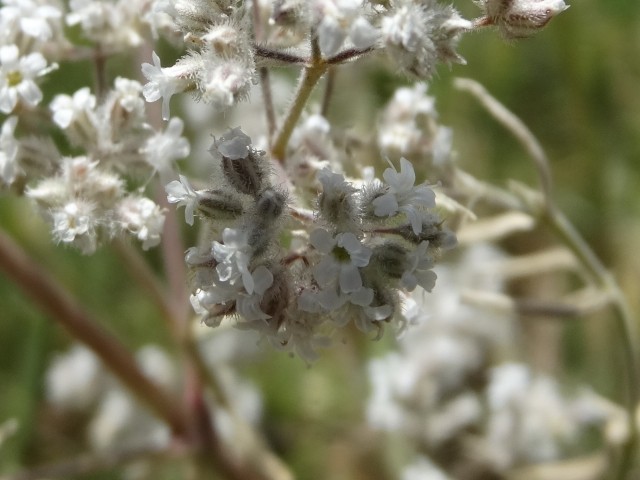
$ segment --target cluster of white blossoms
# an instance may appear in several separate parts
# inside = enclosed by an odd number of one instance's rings
[[[164,221],[164,211],[144,194],[144,188],[135,188],[157,173],[165,182],[174,177],[174,161],[189,155],[189,143],[182,136],[183,123],[180,119],[173,119],[163,131],[156,131],[147,123],[141,83],[118,77],[112,89],[93,92],[86,86],[73,93],[55,95],[47,110],[41,105],[44,97],[39,83],[58,67],[56,63],[92,56],[92,49],[75,45],[65,36],[69,27],[79,26],[83,40],[91,40],[99,44],[98,55],[109,55],[138,46],[151,30],[151,16],[145,24],[139,13],[149,12],[151,2],[133,2],[71,1],[67,7],[62,2],[39,0],[12,0],[3,2],[0,12],[0,112],[6,114],[0,133],[0,189],[32,197],[50,225],[54,241],[78,247],[85,254],[93,253],[101,243],[123,234],[137,238],[145,249],[158,245]],[[69,141],[56,144],[49,134],[55,129],[61,129]],[[43,118],[52,122],[43,124]]]
[[[250,138],[236,127],[215,141],[211,152],[216,161],[213,188],[196,190],[184,176],[166,186],[169,201],[185,207],[185,220],[192,225],[197,214],[209,232],[204,244],[187,252],[186,261],[191,270],[192,304],[207,325],[216,326],[226,317],[234,317],[236,326],[261,332],[280,348],[293,349],[309,360],[315,356],[315,346],[321,343],[329,327],[342,327],[352,321],[363,331],[381,331],[400,311],[399,290],[432,289],[435,283],[432,267],[438,252],[455,244],[454,235],[444,228],[435,209],[435,194],[427,185],[415,185],[415,174],[411,163],[402,158],[400,172],[392,165],[384,171],[384,181],[375,180],[357,185],[325,167],[317,175],[321,189],[316,201],[315,213],[301,211],[289,205],[287,195],[273,186],[268,174],[269,166],[266,154],[253,148]]]
[[[46,372],[46,397],[48,405],[55,410],[57,419],[72,419],[84,427],[90,447],[96,451],[109,451],[115,445],[122,449],[131,448],[165,448],[171,442],[171,431],[166,425],[148,412],[107,370],[93,352],[76,343],[66,351],[56,354]],[[238,353],[229,351],[221,355],[221,348],[216,348],[217,358],[205,358],[206,366],[216,369],[222,390],[234,401],[232,407],[223,407],[208,401],[208,406],[215,412],[213,426],[225,441],[233,445],[239,434],[235,421],[237,416],[252,424],[259,423],[262,411],[261,397],[253,384],[241,378],[230,369],[228,365],[239,358]],[[144,375],[167,390],[177,394],[184,386],[176,368],[175,359],[159,346],[148,344],[139,349],[135,355],[138,366]],[[202,348],[218,347],[220,340],[237,345],[232,336],[223,334],[202,342]]]
[[[218,138],[211,150],[215,170],[210,188],[196,189],[185,175],[177,177],[175,162],[191,154],[179,117],[170,118],[169,103],[173,95],[188,91],[220,113],[246,97],[268,67],[288,65],[323,70],[374,52],[386,53],[400,73],[416,78],[430,78],[439,63],[464,63],[456,48],[462,33],[490,24],[519,37],[542,26],[565,6],[561,0],[478,1],[484,16],[472,22],[461,17],[455,9],[432,0],[394,0],[386,2],[351,0],[289,0],[242,2],[227,0],[129,1],[73,0],[67,3],[43,0],[5,0],[0,10],[0,111],[8,115],[0,131],[0,180],[2,187],[32,198],[50,225],[53,239],[89,254],[111,239],[126,234],[138,239],[145,250],[160,243],[165,211],[143,192],[153,174],[166,186],[169,201],[185,207],[186,222],[192,225],[196,216],[206,221],[206,244],[189,250],[185,259],[192,272],[192,304],[208,325],[217,325],[224,317],[235,316],[239,326],[261,331],[277,346],[296,349],[311,359],[328,323],[339,328],[352,321],[364,332],[381,331],[384,324],[401,317],[401,291],[431,290],[435,285],[434,260],[441,251],[455,244],[455,237],[443,225],[432,188],[415,182],[417,177],[437,179],[450,160],[451,130],[440,125],[424,84],[399,89],[380,118],[371,151],[378,150],[389,164],[378,181],[370,168],[362,167],[366,180],[345,177],[344,166],[350,155],[344,145],[334,144],[330,122],[320,114],[310,114],[298,125],[281,125],[278,146],[271,131],[258,141],[272,151],[274,158],[258,149],[239,127]],[[156,52],[141,70],[148,83],[117,77],[110,88],[103,61],[111,55],[136,48],[157,35],[180,36],[187,52],[172,65],[164,66]],[[83,57],[96,61],[96,85],[56,95],[45,110],[39,82],[62,63]],[[143,98],[150,102],[161,100],[166,129],[159,131],[147,122]],[[35,118],[51,119],[47,128],[62,130],[67,140],[55,142],[33,127]],[[65,37],[70,30],[84,42],[79,46]],[[278,127],[275,117],[269,130]],[[272,174],[278,161],[277,179]]]
[[[430,460],[422,457],[405,471],[406,478],[501,478],[510,468],[563,459],[575,453],[574,449],[584,434],[590,431],[600,433],[603,442],[611,444],[619,441],[617,436],[626,429],[626,415],[622,408],[611,403],[585,387],[564,391],[555,378],[534,371],[527,365],[510,361],[518,352],[514,352],[515,320],[508,315],[463,304],[463,293],[471,289],[489,296],[502,290],[502,281],[496,273],[504,256],[497,249],[478,244],[463,254],[456,264],[436,267],[440,280],[448,285],[448,289],[436,289],[428,298],[418,289],[407,302],[408,331],[399,341],[399,351],[374,359],[368,364],[372,389],[367,408],[367,421],[373,428],[398,434],[412,441],[421,455],[429,454]],[[414,471],[425,475],[416,477]]]
[[[26,189],[27,196],[34,199],[52,226],[52,233],[56,241],[76,246],[84,253],[93,253],[100,243],[122,234],[128,234],[138,239],[145,250],[159,243],[164,220],[164,211],[141,191],[130,191],[126,188],[127,179],[139,177],[145,179],[156,173],[163,179],[171,179],[175,161],[188,156],[190,148],[186,139],[182,137],[183,124],[179,118],[172,119],[163,132],[157,132],[146,123],[142,87],[137,81],[117,77],[114,87],[100,103],[86,86],[71,95],[62,94],[55,97],[50,106],[53,121],[66,135],[70,143],[84,152],[82,156],[61,156],[53,146],[34,153],[22,147],[17,156],[25,163],[28,154],[38,158],[37,164],[47,164],[52,171],[44,178]]]

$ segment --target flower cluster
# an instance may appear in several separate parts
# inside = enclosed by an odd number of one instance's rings
[[[454,244],[454,236],[443,227],[435,209],[435,195],[429,187],[415,184],[415,174],[411,163],[402,158],[400,172],[392,165],[384,171],[384,181],[376,180],[358,186],[325,167],[316,174],[321,187],[314,216],[289,206],[287,196],[271,184],[267,156],[253,147],[250,138],[237,127],[215,141],[211,151],[216,161],[215,188],[196,190],[185,177],[166,186],[169,201],[185,207],[185,220],[192,225],[195,214],[202,219],[210,232],[207,243],[187,252],[186,261],[192,273],[192,304],[207,325],[216,326],[226,317],[235,316],[237,326],[261,331],[277,346],[295,349],[307,358],[314,358],[314,346],[320,343],[328,326],[342,327],[353,321],[362,331],[382,331],[384,324],[392,320],[400,309],[399,290],[414,290],[418,285],[429,292],[436,282],[432,269],[437,252]],[[298,223],[286,249],[281,242],[284,226]]]
[[[225,109],[246,98],[255,79],[255,67],[251,45],[248,14],[245,9],[232,6],[231,2],[217,2],[197,1],[195,2],[179,2],[174,6],[168,6],[175,22],[175,28],[183,32],[185,41],[191,48],[174,66],[162,68],[159,57],[153,53],[153,65],[146,63],[142,65],[143,73],[150,82],[145,85],[144,94],[146,99],[151,102],[162,98],[164,119],[169,119],[169,101],[174,94],[192,90],[198,99],[213,105],[217,109]]]
[[[475,291],[477,295],[490,297],[503,289],[502,279],[494,273],[505,260],[503,253],[484,245],[476,245],[464,253],[456,264],[437,267],[440,280],[450,288],[437,290],[427,299],[421,292],[408,298],[406,315],[410,324],[405,335],[399,341],[399,351],[374,359],[368,364],[372,389],[367,409],[367,419],[372,428],[399,433],[415,443],[417,452],[431,456],[429,460],[423,457],[406,471],[434,472],[435,478],[460,478],[474,478],[500,477],[513,467],[557,460],[575,453],[572,449],[586,431],[598,429],[605,442],[618,442],[610,433],[625,428],[625,412],[585,387],[564,393],[556,380],[521,363],[510,361],[517,353],[510,351],[515,342],[514,319],[508,315],[464,304],[461,300],[464,292]],[[453,453],[466,451],[470,443],[474,444],[473,455]],[[450,477],[439,471],[432,462],[444,469]]]

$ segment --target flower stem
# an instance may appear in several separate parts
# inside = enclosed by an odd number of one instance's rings
[[[284,163],[287,145],[294,128],[300,117],[305,105],[318,81],[329,67],[321,60],[304,68],[300,80],[293,102],[280,128],[277,133],[271,150],[272,156],[281,163]]]
[[[0,269],[20,287],[27,296],[31,297],[35,304],[48,314],[70,334],[89,347],[138,399],[149,407],[156,415],[167,423],[175,434],[184,435],[187,429],[187,421],[184,413],[176,401],[141,372],[131,354],[115,337],[100,326],[98,321],[83,308],[40,264],[30,257],[5,232],[0,232]]]

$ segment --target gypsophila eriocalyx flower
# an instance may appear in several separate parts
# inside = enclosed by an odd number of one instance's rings
[[[52,68],[47,68],[47,63],[44,57],[38,51],[21,57],[17,45],[0,46],[0,111],[8,114],[15,108],[19,100],[32,107],[37,105],[41,101],[43,96],[41,91],[35,82],[35,79],[49,72]]]
[[[184,158],[188,156],[190,152],[190,146],[188,140],[182,136],[184,124],[180,118],[175,117],[170,119],[165,128],[164,132],[159,132],[149,138],[142,149],[147,161],[155,171],[159,172],[161,179],[166,178],[173,170],[173,165],[176,160]]]
[[[186,176],[180,175],[179,180],[174,180],[165,186],[165,190],[167,194],[167,199],[169,203],[177,203],[177,207],[184,206],[185,208],[185,220],[189,225],[193,225],[194,221],[194,213],[198,200],[198,193],[194,190]]]
[[[164,120],[169,120],[169,106],[170,98],[175,94],[185,91],[189,86],[191,82],[189,79],[193,74],[193,68],[184,63],[178,63],[172,67],[162,68],[160,60],[157,54],[152,52],[153,65],[146,63],[142,63],[142,72],[149,82],[143,86],[143,94],[147,102],[153,102],[162,98],[162,116]]]
[[[56,95],[50,105],[50,109],[53,114],[53,120],[60,128],[65,129],[69,127],[73,121],[85,115],[96,107],[96,97],[92,95],[88,87],[83,87],[71,96],[64,94]]]
[[[212,250],[215,259],[219,262],[216,268],[216,270],[221,281],[234,284],[240,277],[247,293],[252,294],[254,290],[255,283],[248,267],[251,259],[251,253],[252,249],[248,242],[248,236],[246,232],[239,229],[225,228],[222,237],[223,243],[213,242]]]
[[[434,288],[437,276],[433,270],[433,260],[428,251],[429,242],[423,240],[415,250],[407,255],[408,266],[401,278],[401,282],[405,289],[412,291],[419,285],[425,290],[429,292]]]
[[[375,215],[380,216],[392,216],[400,212],[406,214],[416,235],[420,233],[422,228],[422,219],[420,213],[419,207],[430,208],[435,207],[435,194],[430,188],[424,185],[414,186],[415,180],[415,172],[412,165],[408,160],[401,158],[401,170],[399,173],[393,165],[385,170],[383,176],[388,186],[387,192],[381,196],[373,200],[374,210]]]
[[[362,244],[354,234],[350,232],[338,234],[334,236],[325,230],[320,228],[313,231],[310,236],[310,244],[319,251],[324,254],[321,260],[313,269],[313,274],[319,285],[324,286],[338,284],[342,292],[349,293],[359,290],[362,286],[362,279],[358,268],[368,266],[372,252],[370,248]]]

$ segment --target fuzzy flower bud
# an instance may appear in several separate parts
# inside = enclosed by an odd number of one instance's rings
[[[483,0],[478,2],[486,16],[476,21],[480,25],[493,25],[497,27],[505,38],[512,39],[530,37],[546,26],[551,19],[568,8],[570,8],[562,0]]]
[[[266,177],[266,170],[262,156],[259,152],[251,149],[251,138],[242,132],[240,128],[234,128],[216,141],[210,150],[212,154],[219,153],[222,157],[222,171],[226,179],[238,192],[253,196],[257,196],[263,188]]]

